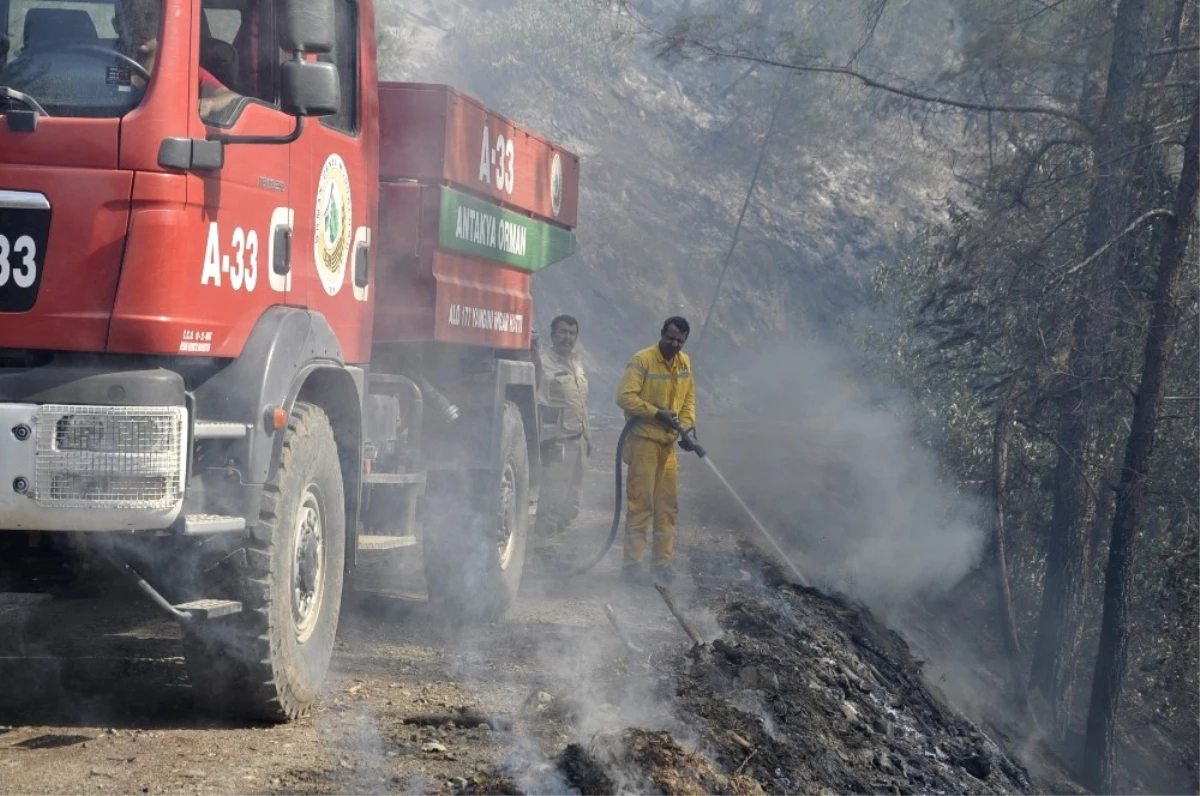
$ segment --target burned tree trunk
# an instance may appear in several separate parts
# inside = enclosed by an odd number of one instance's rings
[[[1097,502],[1092,521],[1090,525],[1088,543],[1085,560],[1090,568],[1098,560],[1103,541],[1108,537],[1111,526],[1113,495],[1120,476],[1121,468],[1119,462],[1111,475],[1104,475],[1098,487]]]
[[[1028,696],[1022,668],[1020,643],[1013,608],[1006,553],[1004,500],[1007,492],[1010,421],[1007,406],[1002,406],[998,412],[994,428],[992,477],[993,483],[993,542],[1000,618],[1005,645],[1011,668],[1011,685],[1019,713],[1024,716],[1028,707]]]
[[[1145,65],[1146,0],[1120,0],[1116,10],[1110,64],[1102,108],[1097,124],[1083,252],[1092,259],[1084,280],[1084,293],[1072,330],[1072,345],[1067,364],[1076,386],[1062,403],[1054,499],[1043,594],[1031,672],[1031,686],[1044,699],[1055,734],[1063,739],[1070,721],[1078,645],[1086,585],[1085,551],[1088,523],[1095,501],[1088,473],[1099,441],[1099,414],[1108,389],[1108,365],[1105,356],[1111,321],[1103,302],[1119,270],[1124,247],[1112,245],[1130,217],[1130,162],[1138,151],[1139,129],[1130,117],[1139,96]]]
[[[1114,792],[1114,731],[1127,660],[1129,636],[1128,611],[1136,536],[1146,500],[1146,476],[1154,447],[1157,422],[1163,400],[1163,382],[1169,344],[1176,319],[1173,295],[1194,220],[1200,174],[1200,110],[1193,108],[1181,176],[1176,194],[1173,216],[1168,219],[1154,292],[1152,316],[1147,330],[1141,381],[1135,397],[1132,422],[1116,499],[1105,585],[1102,627],[1087,723],[1083,777],[1084,785],[1097,794]]]
[[[1069,415],[1055,472],[1056,485],[1041,609],[1034,645],[1031,673],[1031,687],[1042,699],[1048,712],[1047,717],[1059,740],[1064,737],[1070,716],[1078,638],[1086,586],[1083,537],[1092,503],[1084,462],[1092,458],[1096,440],[1096,419],[1076,416],[1082,406],[1063,410]]]

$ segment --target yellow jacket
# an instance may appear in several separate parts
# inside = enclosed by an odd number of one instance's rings
[[[629,433],[660,442],[673,443],[679,435],[675,430],[656,421],[654,417],[659,408],[676,413],[685,429],[695,426],[695,385],[689,356],[680,351],[670,363],[664,359],[657,344],[636,352],[627,365],[618,388],[616,403],[624,412],[627,421],[636,417],[644,418],[647,422],[638,425]]]

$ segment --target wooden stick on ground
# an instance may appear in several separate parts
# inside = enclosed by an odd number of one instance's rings
[[[703,643],[699,636],[690,626],[677,608],[668,589],[659,583],[655,583],[654,586],[661,595],[670,611],[677,620],[685,632],[692,641],[695,646],[701,646]]]
[[[606,603],[603,607],[605,613],[618,637],[619,637],[629,651],[639,654],[643,653],[643,649],[634,644],[620,626],[613,610],[610,605]]]
[[[739,775],[754,756],[758,753],[758,748],[751,751],[734,772],[734,776]]]

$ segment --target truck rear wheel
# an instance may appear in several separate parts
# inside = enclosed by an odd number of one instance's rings
[[[498,516],[488,516],[470,511],[471,499],[463,491],[444,488],[432,496],[431,510],[423,539],[425,574],[429,599],[435,611],[454,621],[494,621],[504,616],[515,600],[522,576],[529,519],[529,461],[523,422],[517,404],[506,402],[503,414],[501,470],[492,477],[500,498]]]
[[[242,613],[210,624],[183,627],[187,667],[200,704],[215,707],[219,712],[268,721],[284,721],[302,716],[316,700],[331,659],[341,603],[345,554],[345,524],[344,495],[338,453],[331,425],[325,413],[315,405],[296,402],[285,432],[279,463],[272,479],[265,485],[262,508],[247,551],[249,571],[241,587]]]

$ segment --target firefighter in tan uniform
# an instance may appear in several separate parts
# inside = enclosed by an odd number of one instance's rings
[[[642,567],[650,527],[653,522],[651,572],[653,579],[670,583],[676,574],[672,564],[676,520],[678,511],[676,440],[686,450],[694,450],[691,441],[676,430],[677,425],[690,433],[695,427],[695,385],[690,358],[681,351],[690,331],[689,323],[682,317],[671,317],[663,324],[659,342],[636,353],[628,363],[618,389],[616,401],[628,421],[638,418],[642,421],[631,429],[623,450],[623,460],[627,467],[626,480],[627,506],[622,577],[629,582],[643,581]]]
[[[558,558],[563,539],[569,526],[578,516],[582,488],[584,459],[591,454],[588,402],[588,381],[579,356],[575,350],[579,329],[578,320],[568,315],[560,315],[551,322],[551,349],[535,356],[535,364],[539,364],[538,389],[539,414],[543,417],[543,434],[563,445],[563,461],[543,464],[538,499],[538,510],[532,540],[534,557],[546,561]]]

